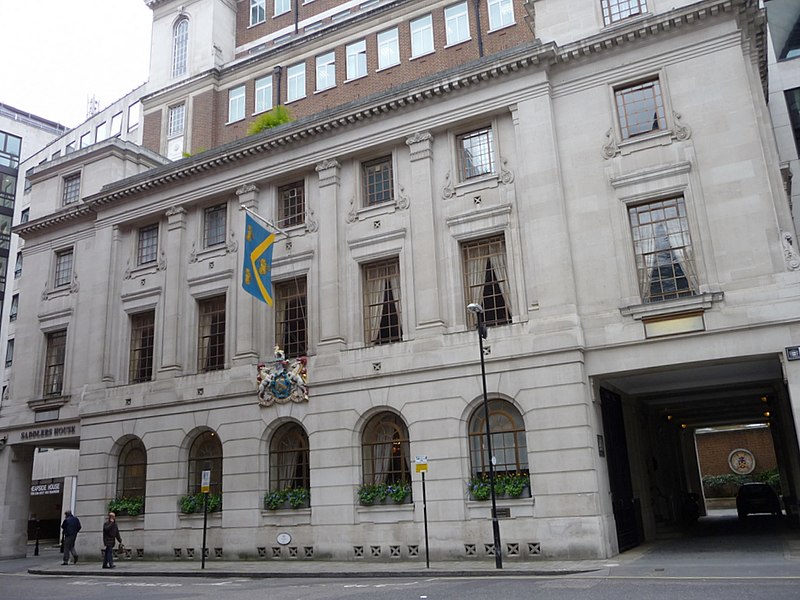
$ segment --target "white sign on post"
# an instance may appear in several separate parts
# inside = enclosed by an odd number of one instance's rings
[[[200,489],[201,493],[210,493],[210,482],[211,470],[204,470],[201,474],[201,487]]]
[[[428,468],[427,463],[428,463],[428,459],[426,455],[417,455],[415,458],[416,469],[416,473],[427,472]]]

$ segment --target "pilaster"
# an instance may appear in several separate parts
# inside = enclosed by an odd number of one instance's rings
[[[439,273],[440,265],[436,224],[442,222],[439,213],[439,203],[434,201],[432,136],[431,132],[418,132],[407,138],[406,143],[410,151],[411,182],[410,195],[415,204],[411,222],[413,244],[410,249],[412,255],[414,278],[414,302],[418,329],[444,326],[440,303],[440,282],[445,280],[443,274]]]
[[[162,340],[161,364],[159,368],[159,373],[176,376],[182,374],[183,368],[180,352],[180,342],[183,338],[186,328],[185,317],[181,308],[181,302],[184,297],[183,282],[185,278],[185,266],[183,262],[187,211],[181,207],[173,207],[165,213],[168,220],[165,239],[167,268],[165,274],[164,297],[164,334]]]
[[[340,166],[338,161],[331,159],[318,164],[316,168],[319,178],[319,221],[321,225],[319,229],[319,310],[320,338],[319,345],[320,351],[327,346],[334,345],[343,346],[345,341],[340,317],[341,307],[345,305],[344,290],[341,284],[342,276],[340,269],[338,234],[339,224]]]
[[[234,297],[236,315],[234,316],[235,322],[234,350],[232,361],[234,365],[251,365],[258,362],[258,350],[254,332],[256,331],[257,309],[261,302],[243,290],[241,283],[243,275],[243,259],[240,254],[237,258],[237,281],[231,290]],[[258,201],[260,190],[255,184],[246,184],[239,187],[236,191],[239,203],[242,208],[256,212],[258,208]],[[236,221],[239,231],[244,232],[245,226],[246,210],[240,210],[241,215]],[[244,244],[240,244],[240,252],[244,254]]]

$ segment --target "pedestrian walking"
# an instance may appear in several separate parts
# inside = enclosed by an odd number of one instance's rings
[[[103,563],[102,568],[115,568],[113,560],[113,550],[116,542],[119,542],[121,548],[123,547],[121,538],[115,518],[115,513],[109,511],[107,519],[103,526],[103,542],[104,546]]]
[[[81,524],[79,519],[72,514],[71,510],[66,510],[64,513],[65,518],[61,526],[63,537],[63,560],[62,565],[68,565],[70,555],[72,555],[74,565],[78,562],[78,555],[75,550],[75,544],[78,532],[81,530]]]

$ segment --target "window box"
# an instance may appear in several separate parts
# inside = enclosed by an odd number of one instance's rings
[[[530,486],[530,479],[528,473],[495,473],[495,498],[512,499],[527,497],[531,497]],[[470,499],[474,501],[485,501],[491,499],[491,487],[488,475],[474,477],[467,483],[467,489]]]
[[[268,510],[301,509],[310,507],[310,493],[308,489],[303,487],[297,488],[288,488],[265,493],[264,501],[264,508]]]
[[[187,514],[204,513],[204,493],[198,493],[182,496],[179,500],[180,513]],[[208,493],[208,513],[222,511],[222,494]]]
[[[411,495],[411,484],[408,482],[400,482],[398,483],[388,483],[366,484],[361,486],[358,491],[358,495],[359,503],[363,506],[367,506],[393,504],[407,504],[412,502]]]

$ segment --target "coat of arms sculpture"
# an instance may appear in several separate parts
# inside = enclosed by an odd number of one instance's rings
[[[301,402],[308,400],[307,374],[306,366],[308,357],[298,357],[289,363],[280,347],[276,346],[274,350],[274,360],[259,364],[257,378],[259,405],[267,407],[276,403]]]

